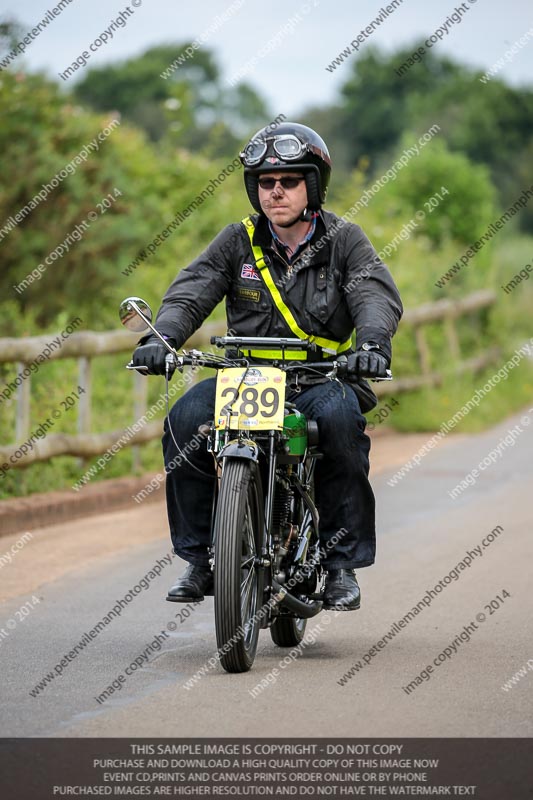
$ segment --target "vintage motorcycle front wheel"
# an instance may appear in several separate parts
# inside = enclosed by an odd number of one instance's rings
[[[255,462],[238,458],[227,458],[224,464],[219,491],[214,527],[214,600],[216,639],[221,664],[226,671],[234,673],[248,671],[252,666],[256,653],[261,622],[260,606],[263,596],[263,580],[264,570],[260,568],[261,547],[263,532],[263,504],[259,472]]]

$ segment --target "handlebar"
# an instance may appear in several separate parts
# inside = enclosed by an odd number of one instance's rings
[[[300,350],[311,352],[318,350],[317,345],[308,339],[286,338],[276,338],[269,336],[212,336],[210,342],[217,347],[230,347],[260,350]],[[322,372],[326,369],[342,378],[347,374],[348,363],[346,357],[341,355],[333,361],[320,361],[313,363],[307,361],[303,363],[299,362],[292,368],[311,369],[317,370]],[[380,378],[370,378],[375,381],[392,381],[392,372],[388,368],[386,377]]]
[[[254,337],[214,336],[210,338],[210,343],[220,348],[228,347],[258,349],[278,349],[282,351],[286,349],[306,351],[316,351],[318,348],[316,344],[307,339],[291,338]],[[333,361],[324,361],[315,363],[307,362],[295,364],[294,369],[298,367],[323,371],[327,368],[329,372],[333,370],[338,377],[344,377],[347,373],[347,357],[342,355]],[[376,381],[393,380],[392,371],[387,368],[385,377],[371,378]]]
[[[185,366],[207,367],[215,369],[221,369],[229,367],[243,367],[252,366],[247,358],[227,358],[193,349],[190,352],[167,354],[166,359],[170,374],[176,369],[180,370]],[[315,345],[307,340],[293,339],[284,339],[264,337],[211,337],[211,343],[219,347],[251,347],[258,349],[272,347],[282,349],[281,344],[292,349],[308,350],[315,349]],[[340,355],[336,360],[317,362],[293,361],[283,367],[287,370],[309,370],[329,373],[333,377],[346,377],[348,364],[346,356]],[[392,372],[388,369],[386,377],[370,378],[374,381],[387,381],[393,379]],[[126,368],[146,372],[146,366],[134,367],[131,361]]]

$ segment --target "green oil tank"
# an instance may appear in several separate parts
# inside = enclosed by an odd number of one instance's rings
[[[295,457],[295,460],[299,460],[304,456],[307,446],[307,421],[305,416],[297,410],[293,410],[284,417],[284,425],[283,432],[287,438],[288,456]]]

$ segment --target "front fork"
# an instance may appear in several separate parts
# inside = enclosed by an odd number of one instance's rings
[[[230,430],[220,432],[212,426],[208,442],[208,450],[213,454],[217,478],[213,495],[211,521],[210,552],[209,562],[212,572],[215,566],[215,542],[214,537],[216,513],[220,483],[222,479],[225,461],[228,457],[245,459],[254,462],[256,466],[256,480],[261,481],[261,472],[259,460],[260,450],[259,446],[255,441],[245,437],[230,440]],[[269,545],[270,539],[268,533],[271,529],[273,492],[271,489],[275,475],[275,431],[269,431],[268,486],[264,508],[264,517],[260,555],[257,561],[257,569],[270,569],[265,576],[266,580],[263,585],[269,586],[270,582],[269,577],[271,573],[271,557]],[[265,496],[261,491],[261,496]]]

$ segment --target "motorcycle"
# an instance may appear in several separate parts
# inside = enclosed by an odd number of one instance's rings
[[[120,305],[120,322],[135,332],[151,329],[166,347],[167,417],[168,413],[168,382],[174,370],[183,371],[184,367],[208,367],[217,370],[215,413],[209,429],[206,446],[213,456],[217,477],[213,499],[209,562],[214,576],[214,607],[216,638],[221,664],[227,672],[246,672],[253,666],[260,629],[268,628],[274,643],[282,648],[296,646],[304,639],[307,621],[322,611],[322,597],[325,575],[320,563],[322,556],[318,527],[319,516],[314,500],[314,474],[316,462],[320,458],[317,423],[307,418],[286,400],[287,376],[294,382],[305,371],[320,372],[327,380],[336,381],[346,373],[347,360],[345,356],[326,362],[295,361],[298,355],[315,349],[308,339],[287,338],[222,336],[211,337],[211,344],[226,351],[225,356],[194,350],[178,352],[153,328],[151,308],[141,298],[128,297]],[[251,364],[245,356],[247,350],[274,350],[281,351],[282,357],[271,365]],[[127,368],[144,370],[129,363]]]

